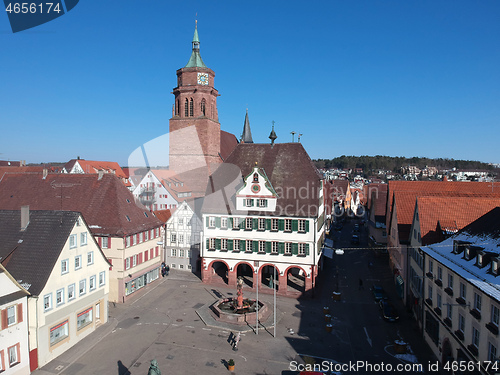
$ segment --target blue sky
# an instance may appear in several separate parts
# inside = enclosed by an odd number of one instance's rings
[[[331,158],[342,155],[372,155],[444,157],[499,163],[498,140],[500,136],[500,0],[426,0],[264,1],[242,1],[84,0],[64,16],[36,28],[12,34],[5,11],[0,12],[0,158],[33,162],[66,161],[77,156],[91,160],[113,160],[125,165],[130,153],[142,144],[166,133],[173,103],[172,89],[176,86],[176,70],[184,66],[190,57],[194,23],[197,17],[202,57],[206,65],[216,72],[215,85],[221,95],[218,99],[219,118],[222,129],[240,136],[247,106],[254,142],[267,142],[273,119],[276,123],[277,142],[291,142],[291,130],[302,134],[302,142],[312,158]]]

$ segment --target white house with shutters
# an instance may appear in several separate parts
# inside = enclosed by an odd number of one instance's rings
[[[70,348],[95,330],[98,326],[107,322],[108,318],[109,269],[110,264],[97,244],[81,214],[73,211],[30,211],[26,205],[21,211],[0,210],[0,224],[3,228],[0,232],[0,261],[13,277],[29,294],[26,308],[17,308],[17,318],[20,323],[22,310],[22,321],[28,321],[29,336],[27,343],[29,347],[29,359],[31,371],[43,366]]]
[[[176,208],[178,203],[174,196],[170,193],[163,183],[153,170],[149,170],[135,187],[132,192],[134,196],[138,200],[151,211]]]
[[[184,200],[175,211],[166,223],[165,254],[165,259],[170,268],[188,271],[199,271],[200,263],[200,241],[203,229],[201,221],[188,202]]]
[[[267,292],[276,287],[278,294],[294,296],[312,290],[320,263],[324,226],[323,184],[315,169],[299,143],[274,145],[274,149],[268,150],[271,145],[255,144],[239,144],[228,161],[247,173],[236,186],[229,184],[222,194],[213,193],[214,197],[206,197],[203,211],[202,280],[207,283],[224,283],[234,286],[239,276],[244,278],[246,285],[255,289],[259,285],[259,291]],[[247,152],[253,153],[266,147],[270,157],[261,163],[254,163],[250,170],[241,160],[248,160]],[[292,157],[296,159],[298,168],[282,169],[287,168],[284,163],[277,163],[272,154],[279,158]],[[286,174],[290,174],[290,170],[295,170],[288,177],[286,186],[273,186],[273,178],[278,183],[285,181],[281,177]],[[298,192],[305,185],[303,199]],[[271,171],[273,177],[266,175],[267,169]],[[275,149],[283,145],[287,146],[280,150]],[[309,210],[299,208],[308,206]],[[214,203],[217,199],[219,204]]]
[[[29,293],[17,283],[4,267],[0,263],[0,373],[3,375],[22,375],[30,373],[29,362],[28,334],[27,317],[27,297]]]

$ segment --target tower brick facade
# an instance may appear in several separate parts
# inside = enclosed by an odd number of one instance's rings
[[[183,68],[177,70],[177,86],[172,90],[175,97],[172,116],[169,122],[170,147],[169,152],[169,165],[170,169],[180,173],[192,170],[216,163],[221,163],[220,150],[221,145],[220,136],[220,125],[218,121],[217,102],[218,92],[214,87],[214,81],[215,73],[204,64],[199,53],[199,43],[197,29],[195,30],[192,55],[187,65]]]

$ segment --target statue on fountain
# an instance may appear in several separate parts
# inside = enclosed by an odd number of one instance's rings
[[[236,309],[242,309],[243,307],[243,285],[244,281],[242,276],[239,276],[237,282],[237,298],[236,303],[237,301]]]

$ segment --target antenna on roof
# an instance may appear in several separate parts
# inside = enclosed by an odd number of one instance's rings
[[[299,133],[298,136],[298,141],[300,144],[300,139],[303,134]]]

